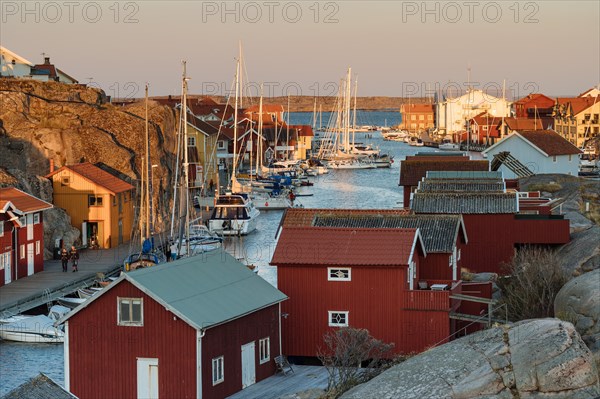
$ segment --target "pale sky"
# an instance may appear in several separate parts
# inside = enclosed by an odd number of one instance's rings
[[[427,88],[466,87],[468,66],[473,86],[485,87],[488,91],[501,90],[504,80],[507,94],[521,97],[531,92],[542,92],[549,95],[575,95],[600,83],[600,1],[467,1],[445,2],[397,1],[258,1],[254,2],[188,1],[83,1],[27,2],[1,0],[0,44],[35,63],[42,63],[42,53],[48,54],[54,64],[83,83],[92,81],[111,95],[121,97],[142,97],[144,82],[150,82],[150,95],[180,94],[181,60],[187,60],[191,94],[221,94],[230,87],[234,75],[239,39],[243,45],[247,79],[255,85],[265,81],[265,95],[331,95],[349,65],[358,76],[359,96],[423,96]]]

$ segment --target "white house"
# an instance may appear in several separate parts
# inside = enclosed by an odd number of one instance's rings
[[[567,174],[577,176],[579,165],[579,155],[581,150],[552,130],[532,130],[526,131],[515,131],[481,153],[491,160],[498,154],[502,152],[508,152],[535,174]],[[518,177],[503,164],[500,169],[506,178],[512,179]]]
[[[50,57],[44,57],[44,64],[34,64],[26,59],[11,51],[4,47],[0,46],[0,77],[10,77],[43,81],[55,81],[70,84],[75,84],[79,82],[74,78],[50,63]]]
[[[451,134],[465,131],[466,121],[483,112],[487,112],[491,116],[498,118],[506,117],[510,116],[511,103],[502,98],[495,97],[479,89],[470,89],[464,95],[454,98],[448,98],[436,104],[436,124],[437,128],[440,133]]]

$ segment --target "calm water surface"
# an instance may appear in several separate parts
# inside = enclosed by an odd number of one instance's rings
[[[404,143],[384,141],[380,133],[374,132],[370,138],[361,133],[356,135],[356,140],[377,146],[385,153],[392,154],[396,160],[390,169],[348,170],[331,171],[328,175],[310,178],[314,183],[314,187],[300,187],[297,191],[301,194],[314,194],[310,197],[298,197],[297,202],[308,208],[393,208],[402,198],[402,189],[398,186],[399,174],[399,161],[407,155],[411,155],[417,152],[431,151],[435,149],[424,147],[411,147]],[[63,345],[51,344],[31,344],[7,342],[0,342],[0,396],[42,372],[62,385],[64,381],[63,366]],[[264,211],[259,217],[257,231],[244,238],[227,238],[224,247],[229,252],[259,266],[258,274],[273,285],[277,284],[276,268],[268,265],[276,245],[275,236],[283,211]],[[400,114],[396,112],[362,112],[357,116],[357,125],[397,125],[400,121]],[[292,113],[291,124],[311,124],[312,113]],[[323,122],[329,116],[324,113]]]

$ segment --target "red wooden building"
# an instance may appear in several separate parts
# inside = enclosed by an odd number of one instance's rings
[[[472,143],[491,145],[501,139],[499,126],[502,122],[502,118],[489,114],[486,112],[482,112],[469,120],[470,129],[471,135],[470,139]],[[467,140],[466,133],[458,140],[461,142]]]
[[[394,351],[398,353],[419,352],[432,345],[446,341],[454,333],[450,312],[457,309],[459,302],[449,299],[450,294],[460,292],[462,282],[423,280],[423,261],[428,257],[419,229],[385,228],[292,227],[295,222],[303,223],[320,215],[289,210],[285,220],[271,263],[278,267],[278,287],[291,298],[282,305],[283,318],[282,323],[283,351],[288,356],[316,357],[319,347],[323,347],[323,334],[333,329],[347,326],[366,329],[376,338],[395,344]],[[435,283],[447,290],[422,289],[427,286],[436,288]]]
[[[555,103],[554,99],[539,93],[532,93],[518,100],[513,103],[513,112],[517,118],[526,118],[530,119],[541,120],[543,129],[547,129],[549,125],[552,125],[553,121],[553,110]]]
[[[491,272],[506,274],[502,264],[511,260],[517,247],[524,245],[560,245],[570,241],[570,230],[569,221],[562,214],[552,214],[553,202],[547,199],[539,198],[539,194],[523,193],[502,188],[503,180],[500,172],[428,172],[414,195],[411,207],[416,214],[462,214],[469,237],[469,242],[462,254],[462,271],[479,272]]]
[[[15,280],[43,271],[44,263],[44,246],[43,211],[52,208],[52,204],[33,196],[13,187],[0,188],[0,287]]]
[[[281,303],[287,297],[225,252],[217,252],[183,259],[167,264],[124,274],[107,288],[65,317],[65,387],[80,398],[224,398],[275,373],[274,358],[280,354]]]
[[[403,207],[410,207],[411,198],[419,183],[426,175],[427,171],[485,171],[489,170],[489,162],[486,160],[472,160],[467,156],[442,153],[423,153],[423,155],[412,156],[408,156],[400,162],[400,178],[399,185],[403,187]]]

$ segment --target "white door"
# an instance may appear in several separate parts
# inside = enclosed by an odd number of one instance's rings
[[[246,344],[241,347],[242,377],[242,389],[243,389],[255,383],[256,382],[255,367],[255,342],[250,343]]]
[[[154,358],[137,358],[137,399],[156,399],[159,397],[158,392],[158,359]]]
[[[0,262],[4,267],[4,284],[8,284],[12,281],[11,274],[11,254],[12,253],[8,252],[1,255],[0,256]]]
[[[27,267],[28,265],[27,274],[29,276],[33,274],[34,274],[34,245],[33,243],[29,243],[28,245],[27,243]]]

